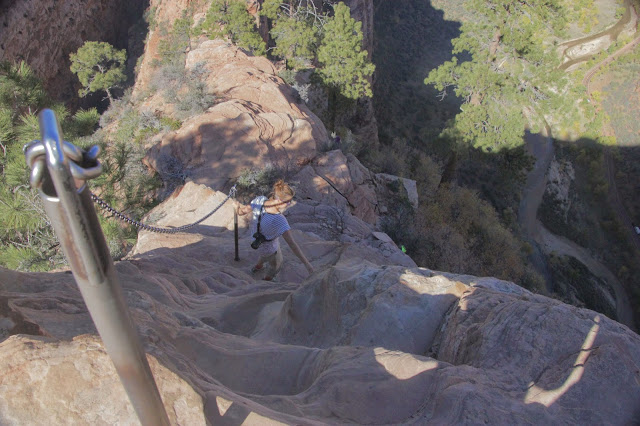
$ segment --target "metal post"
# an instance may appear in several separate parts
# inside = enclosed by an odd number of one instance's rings
[[[140,421],[144,425],[169,425],[168,417],[124,299],[119,281],[85,181],[75,181],[70,171],[70,161],[65,157],[61,132],[54,113],[50,110],[43,110],[39,116],[41,139],[46,157],[46,169],[39,172],[44,176],[40,191],[47,213],[59,239],[81,293],[96,327],[111,358]]]
[[[234,260],[238,261],[240,260],[239,255],[238,234],[238,217],[237,208],[234,208],[234,231],[235,251],[235,256]]]

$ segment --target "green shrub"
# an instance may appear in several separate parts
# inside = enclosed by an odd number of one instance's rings
[[[247,11],[245,2],[234,0],[213,0],[207,13],[204,21],[200,24],[198,28],[212,39],[228,37],[233,43],[241,47],[249,50],[255,55],[262,55],[266,54],[266,49],[265,44],[255,27],[254,19]]]
[[[167,103],[175,104],[176,114],[179,118],[185,119],[191,116],[199,114],[215,104],[216,100],[216,96],[210,91],[206,83],[206,79],[208,74],[205,63],[198,63],[190,70],[186,70],[182,64],[168,64],[161,67],[154,73],[150,84],[153,91],[157,91],[161,93]]]
[[[250,199],[258,195],[268,195],[272,190],[273,185],[278,179],[283,177],[283,171],[271,163],[267,163],[263,168],[258,168],[244,169],[237,179],[237,183],[238,197],[245,199]]]
[[[169,117],[164,116],[160,118],[160,124],[165,128],[169,130],[177,130],[181,128],[182,124],[180,120]]]
[[[93,134],[98,127],[100,119],[100,115],[96,108],[91,108],[87,110],[80,109],[76,112],[70,124],[72,127],[72,133],[76,134],[78,137],[82,137],[87,136]]]
[[[278,76],[284,80],[284,82],[291,86],[295,85],[296,81],[295,78],[297,74],[298,73],[294,70],[290,69],[286,69],[279,72],[278,71]]]

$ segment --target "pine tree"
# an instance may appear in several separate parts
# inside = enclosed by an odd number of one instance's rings
[[[83,128],[96,127],[98,113],[92,114],[78,113],[77,126],[69,126],[67,109],[61,104],[52,104],[45,92],[43,84],[26,63],[22,62],[17,64],[4,63],[0,65],[0,265],[14,269],[29,270],[39,270],[50,269],[55,263],[58,267],[63,258],[58,248],[55,235],[49,225],[37,190],[31,188],[29,184],[29,169],[25,162],[23,150],[24,145],[40,137],[37,114],[44,106],[53,109],[63,128],[63,132],[68,140],[76,135],[74,128]]]
[[[246,10],[246,3],[242,0],[213,0],[201,28],[211,39],[227,37],[235,44],[249,50],[256,55],[262,55],[266,54],[266,48],[264,42],[256,30],[255,26],[254,19]]]
[[[310,67],[314,61],[316,57],[320,33],[327,17],[322,11],[325,1],[317,3],[320,9],[316,10],[313,3],[301,2],[284,2],[280,0],[265,0],[261,8],[261,15],[265,16],[270,19],[271,25],[270,35],[275,44],[273,51],[274,56],[284,58],[287,69],[300,69]]]
[[[471,0],[466,3],[467,9],[479,18],[462,24],[460,36],[452,41],[454,55],[469,53],[472,60],[460,61],[457,56],[430,72],[424,84],[433,84],[445,97],[452,86],[455,94],[463,100],[463,105],[453,124],[465,141],[486,151],[495,151],[521,145],[526,124],[535,131],[544,125],[544,114],[550,112],[554,105],[558,106],[558,98],[565,83],[562,72],[557,70],[559,60],[547,40],[560,33],[566,25],[561,0],[518,1],[512,0]]]
[[[372,92],[369,80],[376,68],[368,59],[368,54],[366,50],[362,50],[362,43],[363,35],[361,29],[362,23],[354,20],[350,15],[350,8],[340,1],[334,8],[334,16],[329,18],[324,26],[320,45],[318,49],[318,60],[322,67],[318,69],[318,73],[325,84],[335,89],[343,96],[350,99],[357,99],[364,96],[371,97]]]
[[[126,58],[126,50],[118,50],[108,43],[87,41],[80,47],[76,53],[70,54],[71,66],[71,71],[77,75],[83,87],[79,92],[79,96],[85,96],[90,93],[101,91],[105,91],[111,103],[113,103],[112,89],[117,87],[126,80],[125,70]]]
[[[15,120],[19,115],[30,112],[35,108],[39,108],[43,106],[48,102],[48,98],[42,85],[39,79],[27,64],[23,61],[16,64],[6,62],[0,62],[0,104],[5,108],[11,112],[11,120]]]
[[[274,50],[274,54],[285,58],[287,69],[301,69],[309,66],[315,57],[317,47],[318,29],[306,20],[298,20],[294,18],[285,17],[278,20],[270,33],[276,44]]]

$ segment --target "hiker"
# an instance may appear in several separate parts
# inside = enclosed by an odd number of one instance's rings
[[[253,219],[254,241],[251,246],[257,249],[260,258],[252,269],[253,274],[264,270],[264,280],[271,282],[282,268],[283,259],[278,237],[282,236],[293,252],[305,266],[310,275],[314,269],[294,239],[289,223],[282,213],[290,206],[295,194],[292,188],[282,180],[278,180],[273,187],[273,195],[269,198],[262,196],[254,198],[249,206],[238,207],[238,214],[242,216],[253,211]]]

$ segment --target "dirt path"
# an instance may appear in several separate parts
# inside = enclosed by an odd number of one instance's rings
[[[518,211],[518,218],[520,227],[525,234],[525,238],[531,245],[533,249],[532,260],[537,271],[542,274],[545,279],[546,289],[550,293],[554,290],[551,273],[548,266],[545,254],[538,242],[542,225],[537,219],[537,211],[542,201],[546,185],[546,173],[553,156],[553,146],[551,138],[547,136],[549,131],[545,129],[545,135],[525,132],[525,141],[527,150],[536,160],[534,167],[529,173]]]
[[[635,331],[632,311],[627,294],[623,286],[612,272],[603,264],[596,259],[583,247],[563,237],[553,234],[545,228],[537,218],[537,212],[542,200],[546,184],[546,173],[554,155],[552,139],[547,128],[544,134],[535,134],[527,133],[525,138],[527,149],[536,159],[535,166],[528,176],[518,214],[520,226],[528,240],[534,248],[534,263],[538,271],[546,278],[547,290],[552,291],[553,287],[545,256],[552,253],[574,257],[588,268],[591,273],[608,283],[615,293],[607,296],[607,290],[603,289],[603,296],[615,298],[614,302],[619,322],[626,325]]]
[[[602,61],[594,66],[589,70],[588,70],[583,79],[582,84],[586,87],[588,96],[590,101],[594,102],[592,98],[590,87],[590,83],[592,78],[598,70],[612,62],[620,56],[630,51],[640,43],[640,35],[633,40],[611,55],[606,58]]]
[[[562,51],[562,55],[569,60],[561,65],[559,68],[565,70],[574,65],[588,60],[592,57],[592,53],[589,53],[582,56],[571,59],[567,56],[566,52],[572,47],[585,44],[596,41],[604,37],[609,37],[612,41],[616,41],[618,37],[630,21],[634,27],[637,23],[638,17],[635,8],[630,0],[625,0],[625,11],[622,17],[616,24],[609,28],[596,34],[578,39],[568,41],[560,44],[559,47]]]
[[[604,265],[596,259],[583,247],[563,237],[553,234],[547,230],[537,218],[537,212],[542,200],[546,184],[546,172],[554,156],[552,138],[548,125],[543,134],[526,134],[525,139],[527,149],[536,160],[535,166],[528,176],[518,214],[520,226],[528,240],[534,248],[534,264],[540,273],[545,277],[548,290],[552,290],[552,282],[545,255],[553,252],[559,255],[565,255],[574,257],[588,268],[590,272],[607,282],[613,291],[608,297],[614,297],[618,320],[635,331],[633,313],[626,290],[614,274]],[[610,190],[609,199],[620,220],[626,225],[631,239],[640,251],[640,240],[631,227],[631,220],[620,200],[615,182],[615,168],[612,158],[605,152],[608,179]],[[586,72],[583,81],[590,101],[595,102],[591,98],[590,81],[597,71],[640,44],[640,35]],[[622,20],[638,19],[635,7],[628,3],[627,13],[616,26],[621,27]],[[575,45],[592,40],[594,35],[580,40],[572,40],[569,45]],[[607,297],[608,290],[603,288],[603,296]]]
[[[607,298],[616,308],[616,312],[619,322],[626,325],[635,331],[633,316],[633,312],[626,291],[615,275],[603,264],[596,260],[587,249],[564,237],[556,235],[550,232],[539,222],[539,237],[538,241],[544,248],[543,250],[548,253],[554,252],[558,255],[564,255],[574,257],[589,269],[591,273],[605,281],[610,287],[610,289],[602,289],[601,293],[603,297]],[[613,289],[613,295],[609,292]]]

